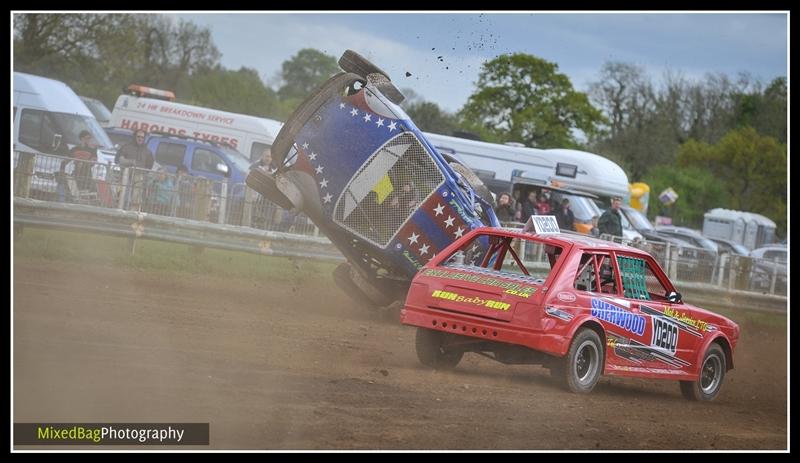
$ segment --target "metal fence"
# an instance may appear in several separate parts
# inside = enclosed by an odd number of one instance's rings
[[[609,235],[602,235],[600,238],[644,250],[651,254],[673,282],[694,283],[726,290],[735,290],[780,295],[785,296],[787,292],[787,263],[725,253],[715,253],[705,249],[691,246],[677,246],[667,243],[648,241],[631,240]],[[526,261],[534,263],[541,260],[541,256],[531,254],[531,249],[521,249]],[[507,222],[502,225],[513,228],[522,228],[524,224],[517,222]]]
[[[227,225],[216,239],[224,241],[227,235],[232,243],[240,237],[251,238],[256,229],[294,235],[320,236],[317,227],[304,215],[290,213],[263,198],[244,184],[212,181],[206,178],[133,168],[27,152],[14,152],[14,196],[20,199],[29,198],[57,203],[86,205],[121,212],[143,213],[177,219],[164,222],[170,227],[197,228],[199,222]],[[732,293],[739,291],[785,296],[787,292],[787,263],[712,252],[689,246],[676,246],[666,243],[631,241],[605,235],[603,238],[642,249],[652,254],[673,281],[726,291]],[[532,263],[542,259],[529,249],[519,249],[526,260]],[[253,249],[264,250],[264,235]],[[523,223],[511,222],[503,225],[520,228]],[[165,239],[166,235],[153,235],[153,239]]]
[[[15,197],[62,202],[141,212],[165,216],[315,236],[320,235],[317,228],[304,214],[293,214],[278,207],[242,183],[235,183],[214,181],[201,177],[128,167],[33,153],[14,152]]]

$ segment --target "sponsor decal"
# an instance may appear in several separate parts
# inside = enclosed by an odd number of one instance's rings
[[[686,313],[682,313],[669,307],[664,307],[664,315],[682,323],[690,326],[702,332],[706,331],[710,331],[708,323],[703,321],[692,318],[688,315]]]
[[[490,277],[468,273],[447,271],[438,269],[426,269],[422,275],[481,284],[505,289],[505,293],[508,294],[527,298],[534,294],[537,289],[536,287],[505,281]]]
[[[404,249],[402,254],[415,268],[420,269],[423,267],[423,264],[418,261],[408,250]]]
[[[576,295],[572,293],[566,292],[559,292],[557,296],[559,300],[566,302],[575,302],[576,300]]]
[[[641,303],[640,308],[641,312],[650,315],[654,320],[658,319],[665,320],[678,326],[679,329],[696,337],[703,337],[701,330],[698,330],[697,326],[685,322],[681,319],[667,315],[666,312],[674,313],[674,311],[665,306],[665,313],[645,305]],[[710,325],[703,324],[704,330],[709,331],[711,330]],[[686,320],[686,317],[682,318]]]
[[[546,314],[551,316],[565,321],[569,321],[573,318],[573,314],[564,311],[553,307],[546,307],[545,312]]]
[[[673,355],[676,355],[679,331],[678,325],[669,321],[665,318],[657,317],[653,317],[653,326],[651,342],[651,346],[661,349]]]
[[[465,212],[461,205],[457,202],[455,198],[451,198],[448,203],[458,214],[464,222],[469,222],[473,219]]]
[[[456,302],[462,302],[485,307],[491,309],[504,311],[508,311],[511,305],[503,302],[485,299],[476,296],[474,297],[468,297],[451,292],[436,290],[430,295],[435,298],[439,298]]]
[[[591,313],[593,316],[610,323],[639,336],[643,335],[645,328],[646,321],[645,316],[634,314],[622,308],[602,300],[593,298],[591,301],[592,306]]]
[[[645,362],[660,362],[674,368],[683,368],[692,364],[691,363],[665,352],[659,348],[648,346],[632,339],[610,333],[607,334],[607,346],[619,357],[638,364]]]

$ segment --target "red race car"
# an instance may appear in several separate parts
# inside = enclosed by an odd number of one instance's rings
[[[455,368],[465,352],[475,352],[506,364],[543,364],[573,392],[589,393],[603,374],[679,380],[682,394],[689,400],[713,400],[719,392],[727,370],[733,369],[733,355],[739,335],[739,326],[727,318],[683,302],[680,294],[651,255],[644,251],[590,237],[559,233],[552,217],[539,218],[542,227],[529,232],[518,229],[478,228],[463,236],[430,260],[414,278],[401,314],[402,323],[418,327],[415,347],[421,364],[438,369]]]

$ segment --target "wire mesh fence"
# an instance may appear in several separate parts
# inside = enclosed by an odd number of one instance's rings
[[[317,236],[319,231],[305,215],[283,210],[243,184],[217,182],[183,173],[174,174],[163,170],[151,170],[113,165],[63,157],[21,152],[14,152],[14,196],[42,200],[91,205],[231,225]]]

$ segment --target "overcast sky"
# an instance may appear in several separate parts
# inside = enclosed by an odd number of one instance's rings
[[[578,14],[529,12],[515,13],[448,13],[430,13],[244,13],[170,14],[210,28],[214,42],[222,53],[221,65],[234,70],[244,66],[256,69],[267,84],[274,84],[282,63],[304,48],[314,48],[337,58],[349,48],[365,56],[387,72],[400,88],[411,88],[426,100],[434,102],[451,112],[459,109],[474,90],[481,64],[501,54],[520,52],[531,54],[555,63],[568,75],[577,89],[585,91],[589,82],[596,80],[603,63],[612,60],[642,65],[656,81],[665,69],[681,71],[687,78],[701,78],[708,72],[723,72],[734,78],[738,72],[748,72],[766,83],[776,77],[787,75],[787,15],[783,13],[585,13]]]

